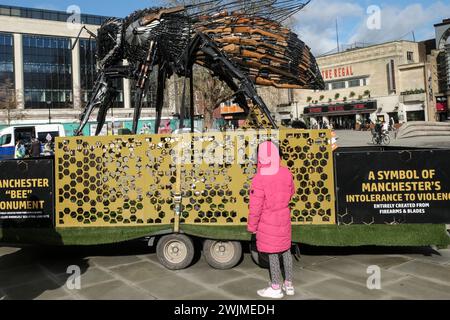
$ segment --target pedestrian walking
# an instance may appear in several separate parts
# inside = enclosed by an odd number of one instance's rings
[[[32,138],[31,147],[31,157],[35,158],[40,157],[41,153],[41,145],[40,141],[36,138]]]
[[[25,147],[20,139],[16,142],[15,151],[15,159],[21,159],[25,157],[26,151]]]
[[[53,153],[52,143],[50,141],[46,141],[48,142],[44,145],[43,154],[44,152],[44,156],[52,156],[54,152]]]
[[[268,254],[270,263],[270,270],[271,282],[270,286],[257,292],[258,296],[269,298],[283,298],[283,291],[288,295],[295,295],[292,276],[293,270],[293,264],[291,252],[292,240],[291,213],[289,204],[295,191],[293,176],[288,168],[280,166],[280,156],[278,148],[271,142],[263,142],[258,149],[258,165],[257,173],[253,179],[250,192],[249,214],[247,230],[256,235],[256,245],[259,252]],[[284,282],[279,259],[283,258],[284,274]]]
[[[382,131],[386,133],[387,132],[389,132],[389,124],[385,121],[383,121],[382,124]]]

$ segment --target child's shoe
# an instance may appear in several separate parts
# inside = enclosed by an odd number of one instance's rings
[[[289,282],[285,282],[282,287],[282,290],[287,294],[285,295],[291,296],[295,295],[295,289],[292,283]]]
[[[268,286],[270,287],[260,290],[258,290],[257,293],[260,296],[264,298],[280,299],[284,297],[284,296],[283,292],[281,288],[277,289],[275,289],[271,286]]]

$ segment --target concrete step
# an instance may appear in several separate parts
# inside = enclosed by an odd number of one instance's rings
[[[450,122],[408,122],[403,125],[399,130],[396,137],[398,139],[426,136],[450,136]]]

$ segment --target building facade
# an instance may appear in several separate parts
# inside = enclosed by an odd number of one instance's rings
[[[448,102],[450,98],[450,19],[447,19],[437,24],[435,26],[436,39],[430,41],[427,47],[427,75],[428,97],[430,106],[435,112],[435,121],[445,121],[450,119],[450,115],[448,109]]]
[[[334,128],[348,129],[356,128],[380,121],[400,123],[411,121],[428,121],[431,117],[431,112],[428,107],[426,81],[426,55],[422,44],[408,41],[396,41],[367,47],[354,49],[317,58],[327,88],[323,91],[310,91],[300,90],[296,91],[296,98],[298,105],[293,112],[295,116],[300,115],[307,119],[312,126],[317,125],[332,124]]]
[[[75,25],[70,23],[71,14],[55,11],[6,6],[0,5],[0,84],[13,90],[16,107],[8,112],[0,112],[0,125],[5,125],[17,123],[74,123],[78,121],[81,110],[87,102],[96,78],[96,41],[83,29],[80,39],[76,41],[82,25],[94,33],[107,18],[93,15],[81,15],[81,24]],[[114,84],[120,93],[108,116],[107,121],[124,119],[128,120],[132,119],[133,113],[132,105],[133,83],[127,79],[117,79]],[[155,111],[150,107],[150,103],[144,103],[142,118],[146,119],[155,118]],[[169,102],[164,110],[163,118],[168,119],[175,113],[175,105]],[[149,101],[154,94],[153,90],[145,100]],[[95,112],[92,116],[93,123],[96,117]]]

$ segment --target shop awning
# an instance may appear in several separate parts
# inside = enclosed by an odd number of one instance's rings
[[[304,115],[309,117],[320,116],[331,116],[348,115],[352,115],[368,113],[372,113],[377,111],[377,101],[367,101],[363,102],[358,102],[342,104],[331,105],[313,106],[304,108]]]

